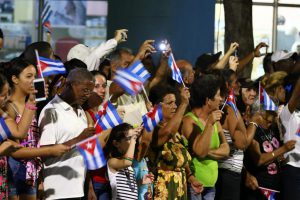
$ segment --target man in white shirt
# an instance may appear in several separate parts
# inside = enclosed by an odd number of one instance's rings
[[[40,145],[45,146],[57,144],[63,144],[71,146],[88,137],[92,136],[95,132],[95,128],[88,128],[88,124],[86,116],[81,106],[88,98],[93,90],[94,86],[94,82],[93,75],[85,69],[79,68],[71,71],[67,78],[65,87],[60,95],[56,95],[43,109],[39,118],[39,123],[41,134]],[[52,158],[45,158],[44,167],[44,187],[46,199],[79,199],[84,196],[84,185],[86,169],[83,158],[75,148],[69,152],[60,157]]]
[[[127,29],[121,29],[115,31],[115,37],[103,43],[102,43],[96,47],[88,47],[83,44],[78,44],[71,48],[68,53],[67,58],[68,61],[74,58],[78,59],[82,61],[86,64],[89,71],[98,70],[101,62],[101,58],[103,61],[103,58],[114,50],[118,44],[127,40]]]
[[[294,150],[291,151],[285,154],[287,160],[287,164],[283,167],[282,172],[283,180],[282,178],[283,184],[283,192],[282,190],[284,200],[291,200],[300,199],[300,99],[300,77],[296,84],[293,92],[291,97],[286,106],[285,106],[280,114],[280,119],[282,123],[284,130],[283,129],[284,137],[284,142],[291,140],[296,140],[296,144]]]

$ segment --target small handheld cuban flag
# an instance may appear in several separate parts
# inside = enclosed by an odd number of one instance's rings
[[[275,111],[279,110],[278,109],[278,108],[274,102],[272,100],[267,93],[262,87],[259,83],[259,92],[260,104],[263,105],[264,110]]]
[[[233,89],[230,90],[226,103],[228,103],[226,104],[233,108],[234,112],[236,117],[238,117],[238,110],[236,105],[234,93]]]
[[[52,10],[50,5],[48,1],[45,1],[44,5],[43,6],[41,18],[42,20],[42,26],[44,27],[46,31],[51,33],[52,31],[51,23],[50,22],[50,18],[52,14],[53,11]]]
[[[12,135],[3,117],[0,117],[0,143],[1,143],[8,138],[12,136]]]
[[[95,117],[96,117],[97,121],[97,125],[99,125],[102,132],[103,131],[112,128],[122,123],[122,120],[118,114],[117,110],[115,108],[110,102],[110,101],[105,102],[98,112]]]
[[[147,80],[150,76],[151,77],[150,73],[147,71],[143,64],[140,60],[138,60],[135,62],[130,66],[129,66],[128,70],[137,75],[143,80]]]
[[[172,72],[172,76],[173,80],[177,81],[179,83],[183,83],[184,86],[184,84],[182,78],[182,77],[181,73],[176,64],[173,54],[171,53],[168,59],[168,65],[170,68]]]
[[[134,73],[130,71],[127,69],[123,69],[119,68],[116,72],[115,78],[113,80],[128,93],[131,95],[135,95],[136,94],[142,90],[142,86],[145,81],[145,79],[143,79]]]
[[[143,116],[142,117],[142,121],[143,119],[144,126],[147,131],[147,132],[151,132],[160,121],[162,121],[163,117],[162,112],[162,108],[161,104],[157,104],[159,105],[155,105],[151,111],[147,113]]]
[[[106,165],[106,160],[104,154],[104,153],[97,137],[99,135],[96,135],[76,144],[76,146],[79,152],[80,152],[84,159],[86,166],[88,170],[93,170],[98,169]]]
[[[61,61],[57,60],[51,60],[53,59],[46,58],[39,56],[39,61],[40,65],[39,75],[43,77],[49,76],[52,75],[61,74],[65,74],[66,72],[66,70],[63,63]],[[41,69],[41,73],[40,71]],[[42,76],[41,74],[42,72]]]
[[[266,195],[264,196],[269,200],[275,200],[275,197],[276,193],[280,193],[279,191],[273,190],[267,188],[259,187],[260,191],[264,194],[262,195]]]

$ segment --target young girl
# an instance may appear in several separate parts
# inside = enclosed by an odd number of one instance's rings
[[[7,170],[8,168],[6,155],[10,155],[13,154],[16,158],[20,154],[25,157],[48,156],[58,156],[62,154],[70,148],[63,145],[55,145],[54,147],[36,148],[35,149],[29,148],[21,148],[22,146],[10,140],[7,140],[0,144],[0,199],[5,200],[9,199],[8,198]],[[0,73],[0,111],[1,117],[3,117],[6,125],[10,132],[13,138],[20,138],[18,139],[24,138],[27,134],[30,125],[35,112],[35,111],[25,107],[23,113],[23,117],[19,123],[17,124],[14,119],[10,118],[4,111],[6,110],[5,106],[9,95],[9,86],[6,77]],[[34,89],[29,96],[27,103],[33,105],[35,104],[34,99]],[[5,65],[9,65],[9,63],[5,63]]]
[[[130,124],[124,123],[113,128],[107,143],[105,147],[104,146],[104,151],[107,157],[107,165],[108,175],[110,183],[112,190],[112,199],[138,199],[138,193],[137,184],[132,166],[132,163],[137,139],[141,131],[141,127],[134,129]]]

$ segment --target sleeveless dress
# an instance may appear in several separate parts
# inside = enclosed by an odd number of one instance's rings
[[[153,150],[159,154],[155,156],[157,159],[156,170],[156,174],[154,186],[154,199],[161,200],[175,199],[180,200],[188,200],[187,191],[187,184],[185,168],[187,164],[191,161],[191,157],[186,147],[187,141],[177,132],[173,137],[162,146],[160,147],[152,147],[152,151]],[[154,135],[158,133],[158,128],[156,127],[154,131]]]
[[[21,160],[13,159],[12,157],[8,158],[14,160],[13,162],[19,162],[23,165],[24,165],[26,170],[25,175],[25,182],[29,185],[34,186],[36,185],[36,181],[38,178],[39,173],[42,167],[42,162],[40,158],[27,159]],[[38,143],[40,138],[39,130],[36,118],[34,117],[28,131],[26,139],[24,139],[20,141],[20,145],[30,148],[35,148],[39,147]],[[21,120],[21,114],[19,114],[14,104],[12,103],[10,104],[14,110],[16,114],[16,118],[15,120],[18,124]],[[13,176],[15,172],[15,171],[10,170]]]
[[[0,199],[3,200],[7,200],[8,198],[8,189],[7,176],[8,166],[7,161],[7,157],[5,156],[0,156]]]

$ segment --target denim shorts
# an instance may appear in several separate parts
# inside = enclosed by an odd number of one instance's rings
[[[23,181],[21,180],[9,180],[8,182],[9,192],[9,196],[26,195],[36,195],[37,191],[36,186],[33,186],[29,185]]]

